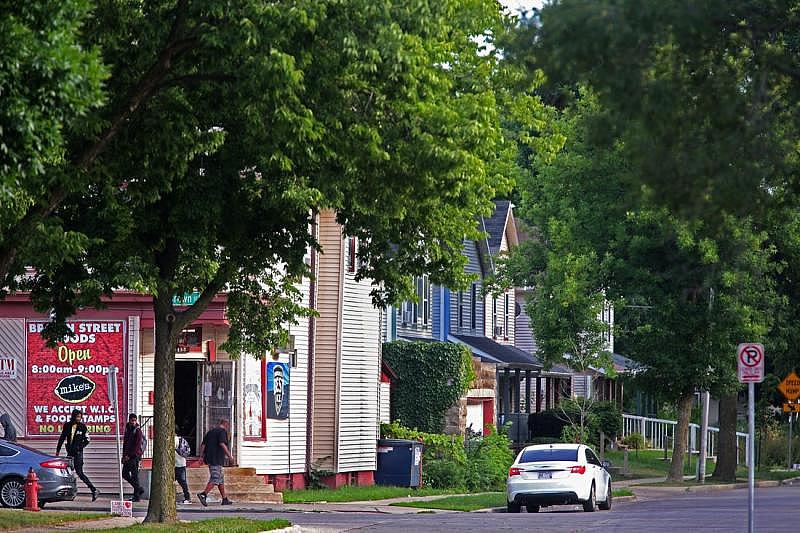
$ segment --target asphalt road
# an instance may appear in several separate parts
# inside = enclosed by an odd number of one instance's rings
[[[616,504],[611,511],[583,512],[576,507],[550,507],[537,514],[477,513],[427,513],[396,515],[373,513],[316,512],[312,513],[246,513],[248,517],[265,519],[280,517],[311,531],[331,532],[352,531],[379,531],[411,533],[433,532],[498,531],[559,531],[648,532],[667,531],[678,533],[717,531],[734,532],[747,531],[747,489],[739,489],[702,493],[671,492],[662,494],[654,493],[643,500]],[[800,531],[800,485],[756,489],[756,507],[755,526],[757,532],[783,532]],[[191,520],[229,515],[210,507],[181,511],[181,518]]]

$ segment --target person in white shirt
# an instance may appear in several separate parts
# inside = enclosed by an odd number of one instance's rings
[[[181,437],[177,435],[175,437],[175,465],[174,472],[176,481],[180,484],[183,492],[183,504],[191,504],[192,502],[190,496],[187,480],[186,468],[187,462],[185,457],[181,456],[178,452],[178,445],[179,447]]]

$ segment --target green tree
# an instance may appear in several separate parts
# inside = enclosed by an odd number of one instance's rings
[[[605,113],[592,129],[593,142],[611,146],[617,143],[636,176],[638,193],[655,205],[664,205],[693,228],[695,220],[703,220],[697,238],[716,240],[726,229],[729,214],[752,218],[756,233],[765,228],[765,218],[774,207],[776,191],[796,188],[797,162],[799,69],[797,47],[800,30],[796,1],[759,2],[717,0],[696,5],[684,2],[609,0],[598,2],[563,0],[544,7],[537,23],[526,26],[528,44],[517,54],[520,60],[544,69],[555,83],[586,82],[598,96]],[[718,472],[724,479],[733,477],[735,469],[734,389],[722,390],[723,422]]]
[[[72,163],[68,145],[72,137],[89,134],[95,126],[89,118],[105,101],[101,85],[107,74],[97,48],[81,46],[81,26],[90,13],[90,2],[85,0],[34,2],[1,2],[0,7],[0,140],[0,296],[14,285],[14,279],[35,256],[41,262],[60,262],[66,257],[76,257],[83,248],[85,239],[79,234],[64,232],[57,218],[50,216],[69,191],[81,191],[90,180],[85,174],[67,172]]]
[[[373,280],[376,304],[410,294],[409,276],[429,272],[434,283],[458,286],[465,281],[462,239],[478,237],[473,218],[492,209],[491,199],[510,188],[517,139],[543,149],[550,145],[546,135],[534,136],[541,105],[531,93],[516,93],[511,84],[520,77],[476,43],[503,32],[505,23],[496,3],[485,0],[435,2],[309,1],[295,2],[173,2],[138,4],[99,3],[84,30],[87,46],[100,47],[111,72],[106,85],[108,104],[96,119],[101,133],[86,142],[95,158],[91,173],[99,178],[63,203],[57,213],[68,229],[87,236],[85,253],[78,260],[40,265],[32,289],[37,306],[53,309],[57,318],[49,333],[63,334],[63,319],[89,298],[123,285],[152,295],[155,317],[155,449],[148,521],[175,521],[172,457],[174,354],[179,333],[205,309],[216,293],[226,290],[231,331],[225,347],[231,354],[260,354],[285,342],[285,326],[302,313],[295,284],[308,272],[303,259],[309,247],[318,247],[311,230],[314,210],[334,208],[346,234],[361,238],[359,278]],[[172,297],[199,290],[199,300],[187,309],[175,309]],[[517,116],[522,126],[511,141],[505,138],[501,119]]]
[[[533,328],[545,358],[559,360],[578,344],[570,339],[591,339],[597,337],[598,308],[603,296],[616,303],[617,341],[643,367],[639,374],[642,382],[679,405],[679,423],[676,434],[671,477],[682,480],[682,464],[693,394],[696,388],[727,391],[736,388],[733,349],[742,338],[764,338],[771,324],[764,310],[774,297],[769,276],[773,266],[765,234],[756,230],[751,219],[725,217],[715,238],[708,237],[709,229],[700,222],[688,223],[637,195],[635,168],[627,162],[620,142],[610,147],[592,143],[591,126],[605,114],[591,94],[582,90],[580,101],[566,110],[560,124],[568,140],[563,153],[549,163],[541,163],[522,187],[522,215],[537,231],[531,241],[512,262],[541,296],[534,298],[530,306]],[[592,345],[590,353],[603,353]]]

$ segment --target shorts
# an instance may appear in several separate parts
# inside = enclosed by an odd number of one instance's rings
[[[223,466],[219,465],[208,465],[209,471],[209,483],[215,485],[220,485],[224,484],[224,479]]]

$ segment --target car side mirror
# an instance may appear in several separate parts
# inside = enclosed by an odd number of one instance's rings
[[[602,467],[606,470],[608,470],[611,466],[611,462],[607,460],[603,460],[601,463]]]

